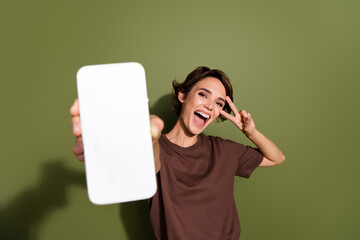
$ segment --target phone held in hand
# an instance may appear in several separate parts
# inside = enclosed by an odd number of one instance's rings
[[[88,192],[91,203],[100,205],[132,201],[150,198],[156,193],[156,177],[150,129],[149,110],[146,85],[145,70],[141,64],[133,62],[121,63],[83,66],[77,73],[77,82],[81,127],[82,125],[82,137],[84,146],[85,166]]]

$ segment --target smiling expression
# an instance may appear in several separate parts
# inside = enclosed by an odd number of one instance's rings
[[[199,134],[211,123],[220,116],[220,110],[224,108],[225,102],[226,92],[225,88],[218,78],[211,77],[206,77],[200,81],[195,84],[185,97],[185,93],[179,92],[178,99],[182,103],[182,107],[179,119],[186,132],[190,135],[195,135]]]

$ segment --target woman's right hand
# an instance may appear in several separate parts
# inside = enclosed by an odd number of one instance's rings
[[[75,99],[75,100],[72,106],[71,105],[70,113],[72,116],[72,120],[73,134],[76,138],[76,142],[74,147],[73,150],[74,155],[77,157],[78,161],[83,162],[84,160],[84,156],[83,147],[81,127],[80,120],[79,108],[78,99]]]
[[[77,157],[78,161],[82,162],[84,161],[84,157],[81,127],[80,120],[79,108],[78,99],[76,99],[71,107],[70,112],[72,116],[72,120],[73,134],[76,138],[76,142],[73,151],[74,155]],[[154,157],[156,172],[160,170],[161,165],[159,156],[160,152],[158,141],[161,135],[161,131],[163,130],[164,126],[164,122],[158,117],[154,115],[150,115],[150,121],[151,131],[153,146]]]

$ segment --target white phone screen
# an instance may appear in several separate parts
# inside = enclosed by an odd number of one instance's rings
[[[132,62],[133,63],[120,63],[85,66],[79,69],[77,76],[77,82],[81,124],[84,149],[86,176],[89,198],[95,204],[108,204],[138,200],[152,197],[156,191],[156,179],[151,136],[150,131],[149,110],[146,84],[145,71],[141,64]]]

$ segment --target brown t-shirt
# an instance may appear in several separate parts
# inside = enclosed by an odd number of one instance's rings
[[[256,167],[262,162],[263,155],[254,149],[235,142],[217,137],[199,135],[198,140],[194,145],[184,148],[170,142],[163,134],[159,140],[160,150],[161,169],[157,175],[158,191],[150,201],[150,217],[156,237],[162,240],[238,240],[240,235],[240,225],[233,195],[235,175],[248,178]]]

